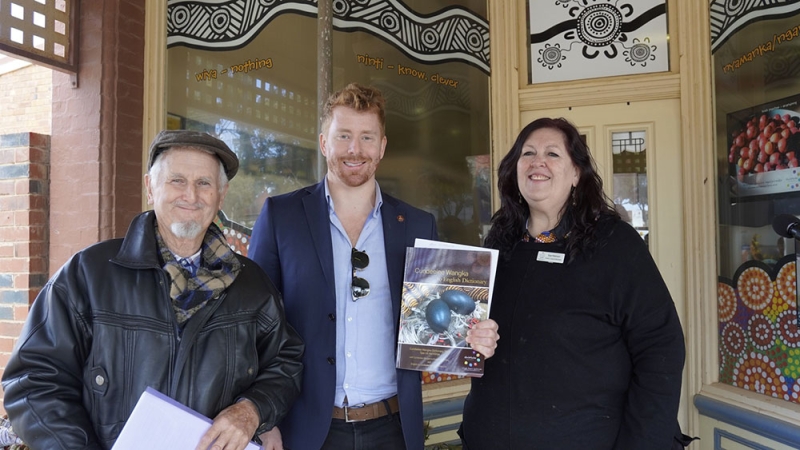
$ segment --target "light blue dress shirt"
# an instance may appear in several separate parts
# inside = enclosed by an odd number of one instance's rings
[[[336,214],[326,178],[325,189],[329,215],[333,254],[336,301],[336,382],[335,405],[341,407],[347,398],[347,404],[351,406],[376,402],[397,395],[395,360],[396,338],[388,276],[381,213],[382,196],[377,181],[375,206],[365,223],[355,246],[357,250],[366,252],[369,258],[369,264],[365,269],[356,271],[356,276],[366,279],[370,286],[370,294],[354,302],[351,289],[353,273],[351,258],[352,247],[345,230]]]
[[[174,259],[181,265],[189,271],[192,276],[196,275],[197,270],[201,265],[201,256],[202,246],[200,251],[199,249],[194,255],[184,258],[179,256],[170,250],[172,254]]]

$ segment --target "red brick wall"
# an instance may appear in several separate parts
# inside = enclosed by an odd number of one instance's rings
[[[49,210],[48,206],[50,141],[48,136],[34,133],[0,134],[0,377],[4,369],[14,345],[18,339],[30,305],[48,279],[48,226]],[[0,405],[0,414],[5,412]]]
[[[74,253],[98,241],[123,236],[132,218],[142,210],[143,95],[144,37],[145,0],[82,0],[80,11],[80,61],[77,88],[73,87],[71,76],[53,71],[53,100],[50,268],[54,272]]]
[[[0,75],[0,103],[3,109],[0,118],[0,135],[31,132],[47,135],[51,135],[52,101],[52,70],[41,66],[31,65]]]
[[[132,217],[141,211],[142,179],[142,152],[144,37],[145,0],[83,0],[80,12],[79,70],[77,88],[69,75],[32,65],[0,76],[0,202],[0,376],[20,334],[29,306],[50,275],[50,270],[55,271],[75,252],[97,241],[124,235]]]

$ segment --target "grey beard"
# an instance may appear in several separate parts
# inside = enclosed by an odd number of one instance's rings
[[[197,237],[203,230],[200,224],[194,221],[188,221],[190,222],[178,223],[172,223],[170,227],[173,234],[177,237],[183,239],[192,239]]]

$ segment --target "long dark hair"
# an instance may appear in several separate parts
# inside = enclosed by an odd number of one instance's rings
[[[589,254],[596,245],[595,224],[601,215],[618,216],[611,201],[604,193],[602,180],[597,172],[596,165],[587,147],[574,125],[562,118],[540,118],[527,125],[519,134],[509,153],[502,159],[498,171],[498,187],[501,200],[500,209],[493,215],[491,228],[485,240],[485,245],[500,250],[502,254],[508,255],[521,238],[530,212],[527,202],[520,195],[517,176],[517,162],[521,156],[523,145],[530,135],[537,130],[548,128],[560,131],[564,136],[566,148],[570,157],[580,174],[579,180],[572,197],[567,200],[559,223],[556,228],[556,233],[559,238],[566,236],[567,246],[566,251],[571,262],[579,253]],[[571,204],[574,197],[575,205]]]

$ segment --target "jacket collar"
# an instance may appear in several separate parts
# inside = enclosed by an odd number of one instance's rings
[[[310,230],[312,239],[324,274],[326,286],[329,286],[331,294],[335,296],[335,286],[333,270],[333,264],[332,245],[330,227],[330,220],[328,216],[328,206],[326,198],[324,181],[317,184],[304,188],[307,195],[302,198],[307,222]]]
[[[155,235],[155,224],[156,216],[154,211],[150,210],[140,214],[134,217],[122,242],[119,252],[111,261],[126,267],[137,269],[157,268],[161,267]]]
[[[401,297],[401,289],[404,271],[406,247],[408,242],[406,222],[407,216],[406,208],[396,199],[388,195],[383,195],[383,203],[381,207],[387,270],[391,290],[392,308],[395,325],[399,320]]]

